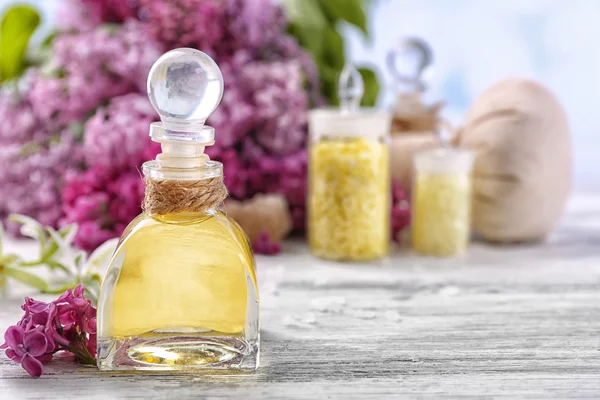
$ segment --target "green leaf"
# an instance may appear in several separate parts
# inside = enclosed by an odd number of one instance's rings
[[[77,285],[72,282],[58,286],[50,287],[49,287],[40,291],[43,293],[46,294],[61,294],[63,293],[70,288],[73,288]]]
[[[62,234],[51,227],[46,227],[46,231],[49,235],[52,242],[57,246],[59,251],[64,255],[68,254],[72,248],[70,242],[66,239],[69,239],[69,232]]]
[[[53,271],[56,269],[60,269],[65,272],[68,276],[72,276],[74,274],[73,273],[68,267],[61,263],[56,261],[50,260],[49,260],[44,263],[51,269],[49,270]]]
[[[337,70],[343,69],[345,63],[344,42],[342,36],[332,27],[327,27],[324,32],[323,38],[325,43],[325,46],[327,50],[324,55],[324,58],[328,65],[328,66],[332,67]]]
[[[33,261],[27,262],[24,261],[19,263],[19,267],[37,267],[42,265],[42,262],[38,260],[37,261]]]
[[[38,241],[41,249],[45,248],[44,247],[46,238],[43,226],[39,222],[34,219],[24,215],[18,214],[12,214],[8,217],[10,221],[16,222],[22,225],[20,231],[22,235],[32,238]]]
[[[10,277],[18,281],[27,285],[35,288],[42,291],[47,289],[48,285],[43,279],[34,274],[12,267],[5,266],[4,271],[5,275]]]
[[[8,9],[0,22],[0,81],[5,81],[19,76],[26,66],[25,57],[29,41],[31,36],[40,23],[40,14],[33,8],[26,5],[18,5]]]
[[[42,263],[43,262],[44,262],[48,264],[48,260],[52,259],[59,249],[58,245],[51,240],[50,240],[46,248],[41,248],[42,254],[40,258]]]
[[[15,254],[7,254],[0,258],[0,265],[10,265],[18,263],[19,263],[20,265],[21,261],[20,257]]]
[[[322,38],[323,34],[323,30],[294,24],[292,23],[289,27],[289,33],[296,37],[300,45],[310,53],[317,65],[321,62],[322,56],[325,50],[324,46],[324,42]]]
[[[364,68],[358,68],[359,72],[360,72],[364,82],[364,95],[360,105],[367,107],[373,107],[376,103],[379,93],[380,88],[377,77],[376,73],[372,70],[368,68],[362,67]]]
[[[58,30],[54,30],[45,38],[41,45],[43,49],[49,48],[53,43],[55,39],[58,35],[59,31]]]
[[[318,0],[329,20],[335,21],[337,19],[343,20],[359,28],[363,32],[366,37],[368,37],[367,20],[363,7],[362,0]]]
[[[320,68],[319,72],[321,83],[321,91],[323,95],[327,100],[329,104],[334,106],[339,105],[338,90],[337,92],[339,73],[340,75],[341,70],[324,65]]]
[[[321,58],[324,49],[323,44],[323,33],[328,24],[328,22],[319,4],[319,0],[285,0],[284,5],[288,19],[290,20],[289,30],[292,35],[296,37],[301,45],[310,52],[314,59],[317,60]]]
[[[76,273],[77,278],[79,279],[83,276],[84,272],[85,271],[83,271],[87,261],[87,253],[83,251],[78,251],[75,256],[73,261]]]
[[[324,29],[327,25],[327,21],[319,4],[319,0],[284,0],[284,6],[287,16],[296,26],[309,27],[318,30]]]
[[[75,224],[70,224],[58,230],[59,235],[64,239],[64,242],[70,246],[72,243],[78,230],[78,225],[74,223]]]
[[[367,0],[284,0],[286,12],[290,23],[287,29],[289,34],[295,37],[300,45],[311,55],[318,69],[321,95],[325,98],[330,105],[338,105],[337,84],[338,77],[345,64],[344,39],[340,32],[340,20],[358,27],[367,35],[367,17],[366,12],[372,4]],[[368,70],[363,70],[364,74],[366,95],[362,104],[370,105],[375,103],[379,88],[375,74]]]

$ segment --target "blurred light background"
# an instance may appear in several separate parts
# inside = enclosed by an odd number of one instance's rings
[[[367,42],[352,27],[345,30],[350,42],[347,52],[352,60],[377,66],[385,84],[390,82],[390,77],[385,68],[385,58],[388,50],[403,36],[419,36],[430,42],[435,54],[435,69],[431,79],[431,89],[426,97],[430,100],[446,99],[447,105],[444,113],[453,123],[459,124],[465,110],[477,94],[498,79],[512,75],[531,77],[544,83],[554,91],[567,110],[573,134],[576,190],[600,189],[600,161],[597,136],[600,131],[600,121],[597,98],[600,91],[600,53],[598,49],[600,0],[374,0],[370,20],[372,36]],[[53,25],[54,10],[60,5],[60,0],[31,0],[25,2],[35,5],[43,14],[46,28]],[[389,106],[393,101],[393,92],[384,88],[380,98],[380,106]],[[15,1],[0,0],[0,9]]]

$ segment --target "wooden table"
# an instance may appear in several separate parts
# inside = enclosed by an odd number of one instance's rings
[[[43,377],[37,380],[29,378],[23,369],[0,356],[0,399],[89,398],[211,398],[270,399],[293,398],[423,398],[449,396],[483,398],[600,398],[600,196],[579,196],[571,202],[569,212],[559,230],[544,244],[512,247],[492,247],[474,243],[467,257],[449,260],[418,258],[398,249],[386,263],[379,265],[349,265],[325,262],[311,258],[303,244],[288,242],[285,254],[274,257],[258,257],[261,298],[262,352],[260,370],[252,374],[227,375],[173,374],[148,375],[104,373],[63,360],[49,364]],[[1,331],[19,318],[21,298],[1,301],[0,326]],[[22,252],[29,246],[20,244]]]

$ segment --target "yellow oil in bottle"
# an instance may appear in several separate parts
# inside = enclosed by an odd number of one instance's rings
[[[103,369],[175,369],[194,367],[215,369],[226,368],[256,369],[258,358],[258,294],[252,253],[246,237],[237,224],[218,210],[199,214],[176,214],[152,217],[143,214],[133,221],[124,233],[109,267],[102,289],[98,318],[99,366]]]

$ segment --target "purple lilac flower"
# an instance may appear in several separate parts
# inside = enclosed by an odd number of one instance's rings
[[[281,247],[279,243],[271,241],[270,237],[268,232],[264,231],[258,234],[258,236],[252,244],[253,250],[258,254],[269,255],[273,255],[277,254],[281,252]]]
[[[25,331],[21,326],[10,326],[4,336],[7,346],[6,355],[13,361],[22,364],[23,368],[33,377],[38,377],[42,375],[43,371],[42,362],[38,359],[45,353],[48,342],[46,336],[38,330],[33,330]]]
[[[73,29],[79,31],[85,31],[93,29],[103,23],[121,23],[128,19],[136,18],[138,13],[138,5],[136,0],[63,0],[66,5],[60,10],[59,17],[63,29]]]
[[[242,163],[236,150],[232,149],[227,149],[218,157],[224,166],[224,182],[231,196],[237,199],[244,199],[247,195],[246,180],[247,172]]]
[[[400,242],[400,233],[409,226],[411,221],[411,210],[409,196],[402,185],[398,182],[393,182],[392,191],[392,236],[395,241]]]
[[[21,98],[16,91],[6,90],[0,91],[0,120],[0,143],[5,144],[23,144],[37,138],[40,133],[39,125],[30,104]]]
[[[9,214],[15,213],[28,215],[49,226],[56,226],[58,221],[63,215],[61,208],[56,206],[61,203],[60,192],[62,188],[62,176],[68,171],[79,168],[81,161],[81,146],[76,141],[72,132],[68,128],[54,134],[50,134],[42,128],[32,112],[28,103],[24,100],[11,108],[3,108],[0,95],[0,114],[8,117],[0,125],[0,167],[4,171],[0,176],[0,184],[5,195],[0,198],[0,218],[5,222],[9,232],[18,233],[18,225],[5,221]]]
[[[103,22],[116,23],[121,23],[130,18],[136,18],[138,10],[137,0],[80,0],[83,5],[89,8],[94,15],[98,16],[98,19]]]
[[[266,64],[258,62],[248,65],[242,72],[242,78],[245,82],[250,93],[255,108],[256,130],[256,138],[258,143],[269,152],[276,155],[284,155],[289,154],[301,148],[305,145],[307,133],[307,111],[309,104],[308,94],[303,87],[303,78],[301,66],[296,60],[289,61],[279,61]]]
[[[154,158],[160,151],[160,144],[151,141],[148,132],[150,123],[156,119],[156,114],[146,95],[133,93],[113,98],[108,106],[99,108],[94,116],[86,122],[83,150],[87,165],[92,167],[97,166],[107,168],[138,168],[143,162]]]
[[[193,47],[214,55],[215,46],[224,38],[226,24],[224,3],[220,0],[175,0],[169,1],[139,0],[140,6],[139,15],[151,37],[165,44],[170,48],[179,47]]]
[[[280,157],[268,155],[250,139],[244,141],[243,154],[248,154],[247,173],[248,196],[253,196],[257,193],[279,193],[285,196],[291,211],[295,230],[300,231],[304,230],[305,224],[305,213],[307,178],[307,153],[304,148],[286,156]]]
[[[86,171],[67,176],[66,185],[63,191],[63,209],[65,217],[60,224],[78,223],[79,227],[74,243],[82,249],[91,251],[108,239],[120,236],[127,224],[141,212],[141,204],[144,193],[144,184],[138,172],[132,168],[119,169],[94,167]]]
[[[287,22],[282,8],[276,4],[271,0],[224,0],[228,22],[227,26],[231,36],[238,45],[239,48],[260,50],[272,44],[277,41],[284,31]]]
[[[0,99],[0,115],[9,116],[0,121],[0,142],[6,137],[5,148],[0,151],[0,165],[18,161],[16,170],[7,187],[15,187],[18,194],[0,202],[0,218],[10,212],[22,212],[54,226],[59,219],[80,223],[79,244],[90,250],[105,239],[119,234],[130,219],[138,213],[143,187],[135,169],[143,161],[154,157],[158,148],[147,139],[147,124],[156,117],[143,96],[148,69],[163,51],[171,47],[190,46],[209,52],[221,66],[225,80],[225,95],[221,105],[208,121],[217,129],[217,143],[206,152],[225,164],[225,181],[233,198],[244,199],[262,192],[283,193],[289,202],[296,228],[303,228],[306,179],[306,113],[310,103],[305,89],[318,90],[316,68],[309,55],[301,49],[296,40],[284,32],[286,22],[281,7],[269,0],[177,0],[166,2],[147,0],[70,0],[71,16],[69,26],[77,31],[63,32],[55,39],[49,63],[43,69],[28,74],[24,101],[13,103]],[[84,126],[83,149],[73,134],[75,125]],[[82,152],[91,171],[81,173]],[[122,23],[111,27],[101,26],[105,22]],[[63,176],[70,176],[68,187],[64,187]],[[309,100],[318,105],[318,95]]]
[[[210,117],[207,123],[215,128],[217,137],[216,145],[220,148],[227,148],[235,146],[239,141],[253,129],[256,110],[243,93],[229,82],[232,80],[226,80],[224,93],[222,101],[219,106]]]
[[[56,38],[48,68],[55,72],[54,76],[43,76],[38,73],[32,81],[28,98],[36,115],[47,129],[53,130],[84,118],[103,101],[115,96],[135,91],[144,92],[146,76],[152,64],[161,54],[163,49],[159,44],[148,39],[144,33],[145,29],[141,23],[132,20],[127,22],[115,30],[100,28],[86,32],[60,35]]]
[[[54,353],[61,350],[71,352],[79,361],[91,364],[95,364],[97,334],[96,329],[96,310],[89,299],[84,298],[84,287],[80,285],[73,290],[69,289],[56,300],[49,303],[39,301],[26,297],[22,308],[25,313],[17,324],[10,326],[4,334],[5,342],[0,348],[6,349],[5,354],[13,361],[19,363],[32,377],[40,377],[43,372],[43,363],[51,360]]]

